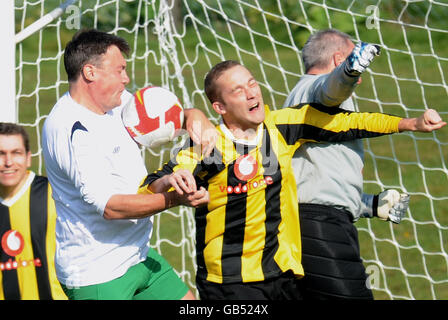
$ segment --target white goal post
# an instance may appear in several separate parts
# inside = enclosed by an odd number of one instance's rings
[[[15,92],[15,49],[14,40],[15,36],[14,19],[14,1],[0,1],[0,36],[6,45],[4,47],[0,52],[0,58],[3,63],[4,72],[3,76],[4,76],[0,90],[0,94],[3,100],[3,104],[0,115],[0,121],[9,122],[16,122],[17,118]]]
[[[9,34],[7,43],[17,40],[16,47],[2,50],[8,63],[3,76],[9,79],[1,90],[10,109],[3,106],[0,120],[17,122],[25,126],[32,136],[33,170],[45,175],[45,165],[41,156],[40,139],[43,122],[56,101],[68,88],[63,62],[63,48],[79,28],[96,28],[121,36],[129,42],[132,51],[127,59],[130,91],[150,85],[163,86],[175,92],[186,107],[199,107],[215,122],[218,118],[208,103],[203,90],[203,80],[206,72],[217,62],[229,59],[238,60],[251,69],[262,88],[266,103],[273,109],[281,107],[287,95],[304,72],[301,57],[301,49],[308,36],[320,29],[336,28],[349,34],[355,42],[360,40],[379,44],[383,51],[363,76],[363,81],[355,91],[354,100],[359,111],[383,112],[408,117],[418,116],[427,108],[436,108],[444,119],[448,120],[448,46],[448,5],[446,1],[426,0],[199,0],[89,0],[70,1],[50,0],[15,0],[13,9],[10,0],[1,0],[0,4],[2,33]],[[361,254],[369,275],[368,284],[372,287],[376,299],[448,299],[448,128],[429,134],[408,133],[365,140],[364,188],[366,192],[375,193],[388,188],[397,188],[412,195],[407,217],[398,225],[372,219],[362,219],[356,223],[359,233]],[[178,273],[191,288],[195,290],[195,230],[193,210],[181,207],[156,216],[152,245],[172,263]],[[168,159],[172,145],[144,153],[149,170],[154,170]]]

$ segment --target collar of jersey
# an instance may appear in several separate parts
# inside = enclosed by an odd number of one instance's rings
[[[66,92],[67,96],[72,105],[76,106],[77,109],[89,115],[89,116],[93,116],[91,115],[98,117],[98,119],[102,119],[106,117],[104,116],[112,116],[114,111],[118,106],[107,112],[103,114],[98,114],[94,112],[85,106],[75,101],[71,95],[69,91]]]
[[[26,181],[22,186],[20,190],[11,198],[9,200],[5,200],[0,197],[0,203],[8,207],[10,207],[24,194],[31,184],[35,176],[35,173],[31,171],[28,171],[28,173],[29,173]]]
[[[219,127],[222,132],[226,137],[234,142],[234,143],[247,145],[252,146],[257,146],[260,141],[261,141],[263,132],[263,123],[259,124],[257,130],[257,136],[250,140],[236,138],[233,134],[224,123],[222,119],[220,121]]]

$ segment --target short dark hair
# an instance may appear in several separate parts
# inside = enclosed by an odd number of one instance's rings
[[[233,67],[242,65],[238,62],[233,60],[227,60],[219,63],[214,66],[207,74],[204,80],[204,90],[209,100],[212,104],[221,98],[219,92],[217,92],[216,83],[216,79],[225,71]]]
[[[68,79],[69,82],[76,81],[81,73],[82,69],[86,63],[96,64],[100,62],[100,56],[106,53],[109,47],[114,45],[118,47],[120,51],[126,55],[129,55],[130,48],[127,42],[123,38],[94,29],[90,29],[86,30],[82,30],[76,33],[66,47],[64,54],[64,64]]]
[[[24,146],[27,153],[30,151],[30,147],[29,136],[25,129],[21,126],[17,124],[14,123],[0,122],[0,135],[9,135],[7,136],[16,135],[21,135],[23,140]]]

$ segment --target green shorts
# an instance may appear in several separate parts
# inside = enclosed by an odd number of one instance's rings
[[[131,267],[123,276],[105,283],[75,288],[68,288],[62,284],[62,288],[70,300],[178,300],[184,297],[187,293],[189,289],[185,283],[180,279],[168,262],[153,249],[150,247],[146,260],[139,263]]]

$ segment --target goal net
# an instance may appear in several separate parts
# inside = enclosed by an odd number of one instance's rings
[[[131,53],[127,60],[131,91],[150,85],[162,86],[176,92],[186,108],[194,107],[202,109],[215,123],[218,118],[207,101],[203,91],[204,74],[217,62],[229,59],[238,60],[251,70],[261,85],[266,103],[273,109],[281,107],[287,95],[304,72],[300,51],[309,35],[321,29],[336,28],[349,34],[355,42],[360,40],[380,44],[382,53],[363,76],[363,81],[354,94],[355,105],[361,111],[375,111],[410,117],[418,116],[427,108],[436,108],[444,119],[448,120],[448,89],[446,76],[448,72],[448,5],[446,1],[388,0],[353,1],[349,0],[196,0],[82,0],[78,1],[38,0],[15,0],[14,5],[16,44],[15,73],[16,81],[15,112],[19,123],[25,126],[32,136],[33,170],[45,175],[45,165],[41,154],[40,141],[43,122],[56,101],[68,88],[63,62],[63,48],[78,29],[92,27],[121,36],[130,43]],[[412,195],[406,219],[397,225],[375,219],[362,219],[356,223],[359,233],[361,254],[369,275],[368,284],[372,287],[376,299],[448,299],[448,172],[446,162],[448,158],[448,128],[429,134],[407,133],[365,140],[364,192],[375,193],[387,188],[396,188]],[[152,245],[170,261],[184,281],[195,291],[195,230],[193,210],[181,207],[156,215]],[[154,170],[167,160],[173,144],[156,150],[143,151],[149,170]],[[27,28],[37,21],[42,23],[32,28]]]

